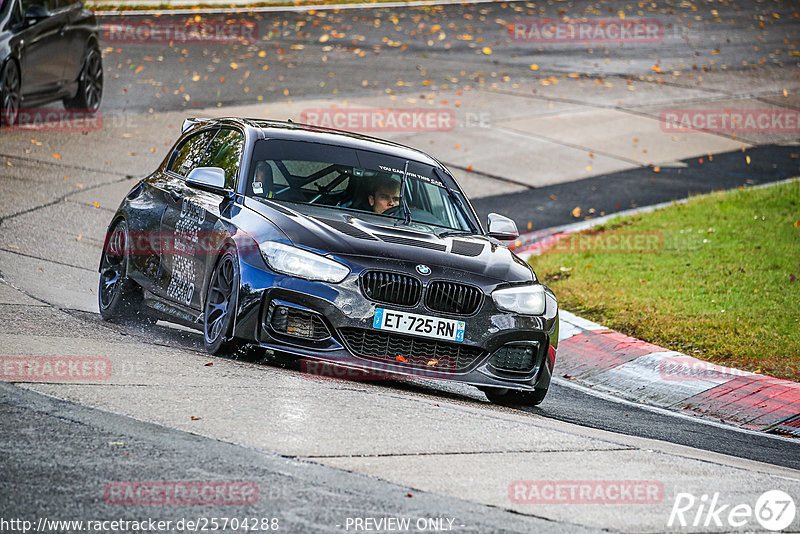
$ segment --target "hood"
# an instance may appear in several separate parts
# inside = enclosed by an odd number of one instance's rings
[[[355,260],[359,257],[419,263],[486,277],[499,282],[519,283],[532,281],[536,279],[531,268],[498,241],[481,235],[461,235],[440,237],[425,231],[415,230],[415,225],[406,226],[392,219],[355,212],[347,212],[307,205],[272,202],[268,201],[262,202],[247,198],[245,204],[280,228],[295,245],[338,256]]]

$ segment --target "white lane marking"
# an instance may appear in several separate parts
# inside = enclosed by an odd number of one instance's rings
[[[436,6],[490,3],[500,3],[501,0],[414,0],[410,1],[398,1],[373,3],[339,4],[299,5],[249,7],[245,5],[240,7],[226,8],[145,10],[103,11],[95,11],[94,14],[99,17],[114,16],[150,16],[183,15],[224,14],[239,13],[282,12],[296,12],[363,9]]]
[[[789,438],[774,434],[747,429],[720,422],[686,414],[680,412],[632,401],[621,398],[616,395],[597,390],[558,376],[554,376],[551,380],[561,385],[572,388],[582,392],[586,394],[600,398],[604,400],[637,408],[657,414],[670,416],[685,419],[697,423],[746,434],[798,444],[800,442],[795,438]]]
[[[614,392],[633,397],[641,401],[666,408],[682,402],[698,394],[732,380],[735,376],[731,374],[714,373],[714,377],[708,378],[703,366],[697,368],[694,363],[704,363],[674,351],[649,353],[592,376],[590,380],[593,384]]]
[[[601,330],[608,330],[608,328],[599,324],[580,317],[572,313],[565,310],[559,310],[559,318],[582,330],[594,331]]]

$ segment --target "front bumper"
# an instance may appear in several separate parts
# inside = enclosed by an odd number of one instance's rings
[[[477,312],[469,316],[459,316],[430,311],[421,302],[412,308],[373,302],[364,296],[359,285],[359,276],[366,268],[413,271],[414,265],[370,259],[369,265],[355,261],[350,262],[351,273],[343,282],[336,284],[309,281],[272,272],[257,258],[249,257],[240,262],[240,289],[234,335],[267,349],[386,376],[452,380],[482,387],[510,388],[529,391],[547,389],[552,373],[558,340],[558,312],[555,298],[549,293],[546,313],[542,316],[525,316],[498,310],[490,297],[486,296]],[[466,321],[463,343],[445,342],[373,329],[373,318],[377,307]],[[529,368],[512,371],[498,367],[498,352],[505,347],[535,347],[534,360]],[[276,313],[286,308],[293,317],[312,317],[301,330],[304,336],[287,333]],[[463,280],[464,273],[439,271],[439,279]],[[399,348],[398,353],[410,356],[404,361],[397,361],[392,351]],[[489,295],[494,284],[475,283]],[[435,365],[426,364],[435,354],[447,354],[445,358],[434,359]],[[372,345],[384,347],[377,351]]]

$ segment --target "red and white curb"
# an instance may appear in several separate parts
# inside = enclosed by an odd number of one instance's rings
[[[687,410],[753,430],[768,430],[783,422],[800,416],[800,384],[789,381],[710,363],[633,338],[561,310],[560,315],[560,330],[556,373],[560,375],[622,397],[655,406],[676,410]]]
[[[628,336],[577,316],[565,310],[560,310],[559,343],[555,374],[632,401],[672,410],[688,411],[748,429],[800,436],[800,383],[717,365]],[[595,226],[616,217],[649,212],[684,201],[677,201],[624,211],[607,216],[523,235],[514,250],[526,262],[532,255],[540,254],[566,236]]]

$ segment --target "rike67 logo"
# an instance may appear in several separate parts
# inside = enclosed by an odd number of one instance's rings
[[[753,506],[748,503],[736,503],[724,502],[718,492],[711,495],[704,494],[698,498],[693,493],[677,493],[667,524],[668,528],[687,527],[691,530],[710,527],[743,528],[748,529],[754,527],[752,522],[754,518],[762,528],[771,531],[780,531],[792,525],[796,515],[796,506],[792,497],[782,490],[771,490],[760,495]]]

